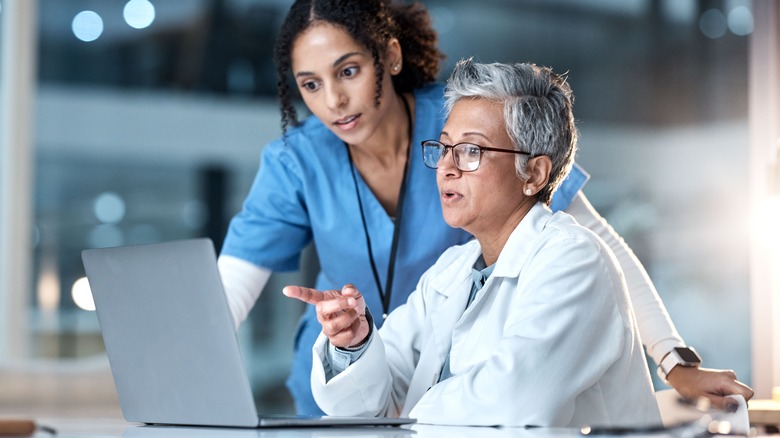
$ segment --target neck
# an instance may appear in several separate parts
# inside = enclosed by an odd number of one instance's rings
[[[407,149],[411,140],[410,121],[404,103],[405,97],[397,94],[391,94],[386,120],[378,128],[375,134],[365,142],[360,144],[350,144],[349,146],[356,162],[367,160],[374,161],[383,166],[389,166],[401,160],[405,161]]]
[[[535,198],[526,198],[511,215],[497,227],[492,226],[490,232],[480,232],[472,233],[478,241],[482,249],[484,259],[487,266],[494,264],[497,260],[499,256],[510,236],[530,210],[535,204]]]

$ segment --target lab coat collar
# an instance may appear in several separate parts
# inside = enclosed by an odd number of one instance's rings
[[[547,225],[553,214],[544,204],[536,203],[517,226],[510,236],[500,254],[491,277],[517,277],[527,258],[536,244],[541,232]],[[464,285],[468,285],[470,291],[471,279],[471,269],[482,251],[478,241],[474,240],[464,245],[464,250],[463,254],[443,269],[436,277],[431,280],[430,286],[439,293],[448,297],[464,289]]]
[[[431,279],[429,286],[438,293],[443,295],[449,297],[461,290],[466,286],[470,289],[472,278],[471,269],[477,259],[482,253],[480,245],[475,239],[463,245],[464,250],[463,253],[453,260]],[[453,251],[451,247],[447,252]],[[446,252],[442,258],[447,257]]]
[[[542,232],[549,222],[553,214],[546,205],[537,202],[520,222],[510,236],[500,254],[496,263],[495,268],[491,276],[494,277],[518,277],[522,267],[534,248],[538,245],[538,241],[541,237]]]

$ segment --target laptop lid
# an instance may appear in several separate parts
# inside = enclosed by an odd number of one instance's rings
[[[82,258],[92,292],[100,327],[124,417],[127,421],[147,423],[254,427],[258,424],[258,417],[230,313],[218,273],[213,245],[209,239],[195,239],[156,244],[84,250]]]
[[[143,245],[84,250],[82,258],[92,292],[104,342],[124,417],[127,421],[154,424],[238,427],[267,427],[393,425],[413,423],[413,418],[317,417],[265,413],[258,415],[216,263],[216,256],[211,239],[202,238]]]

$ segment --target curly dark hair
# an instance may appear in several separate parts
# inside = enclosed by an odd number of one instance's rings
[[[289,79],[291,72],[291,54],[293,43],[298,36],[314,24],[326,22],[344,29],[356,41],[368,49],[374,60],[377,87],[375,103],[378,107],[383,92],[382,81],[385,69],[381,56],[390,39],[397,38],[402,50],[404,67],[399,75],[393,76],[393,84],[396,92],[401,93],[410,91],[427,83],[435,81],[444,55],[438,50],[438,37],[425,6],[419,3],[406,4],[392,0],[297,0],[291,7],[281,27],[274,51],[274,58],[277,70],[277,85],[280,104],[282,129],[285,133],[289,125],[298,126],[297,113],[292,102],[292,94]]]

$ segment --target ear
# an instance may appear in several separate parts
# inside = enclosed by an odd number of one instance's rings
[[[385,58],[385,68],[389,71],[391,75],[396,75],[400,73],[403,67],[402,51],[399,40],[392,37],[388,43]]]
[[[527,196],[534,196],[546,186],[549,180],[552,167],[552,163],[550,157],[545,155],[540,155],[528,159],[526,171],[529,177],[523,188],[523,193]]]

